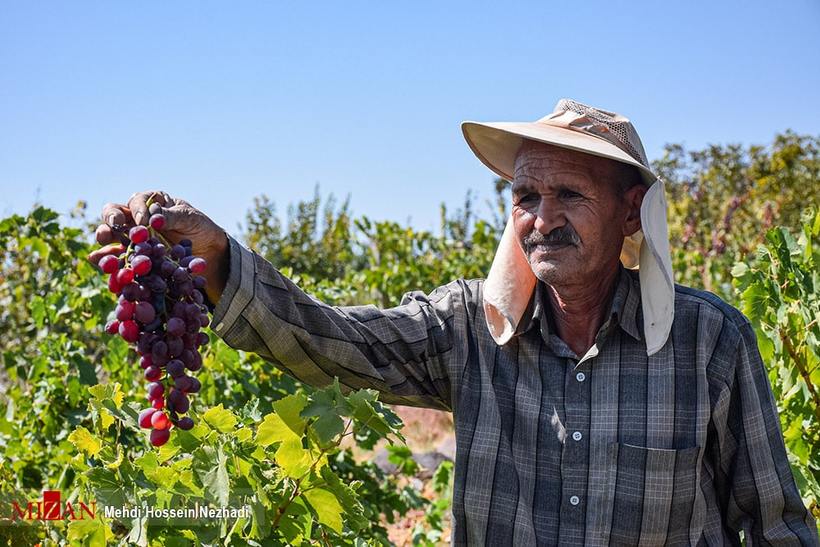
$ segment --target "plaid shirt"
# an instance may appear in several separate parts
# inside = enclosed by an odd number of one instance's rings
[[[818,545],[817,529],[796,488],[784,447],[776,407],[751,325],[741,313],[712,294],[676,286],[674,327],[663,350],[648,358],[643,340],[640,288],[637,273],[622,268],[609,313],[591,349],[580,359],[555,333],[541,281],[514,340],[501,347],[493,341],[484,322],[481,279],[456,280],[426,295],[418,290],[405,295],[398,307],[330,306],[303,292],[268,262],[230,238],[230,278],[214,313],[215,332],[234,348],[255,352],[305,383],[322,387],[338,376],[344,387],[378,389],[384,402],[453,411],[457,444],[452,512],[453,545],[739,545],[738,531],[744,529],[748,544]]]

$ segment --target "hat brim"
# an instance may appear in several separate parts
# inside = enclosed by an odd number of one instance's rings
[[[637,167],[647,186],[653,184],[657,178],[652,172],[621,149],[603,139],[572,130],[537,122],[492,122],[486,123],[466,121],[461,124],[462,131],[466,141],[477,157],[490,169],[501,177],[509,181],[513,181],[515,157],[524,139],[535,141],[618,161]]]

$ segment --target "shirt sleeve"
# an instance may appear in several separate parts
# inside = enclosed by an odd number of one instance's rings
[[[762,361],[753,327],[744,317],[739,329],[739,339],[734,357],[734,376],[727,384],[722,403],[718,405],[714,416],[719,435],[719,468],[716,473],[716,486],[725,514],[725,525],[736,533],[743,529],[748,545],[820,545],[815,520],[804,504],[793,477],[785,448],[777,410],[765,366]]]
[[[263,258],[229,236],[230,270],[225,290],[215,308],[212,322],[214,332],[233,348],[256,353],[290,375],[307,384],[318,387],[328,385],[337,376],[344,389],[372,388],[380,392],[380,400],[387,403],[452,410],[451,379],[459,377],[468,357],[468,315],[474,315],[479,280],[457,280],[438,288],[428,295],[418,290],[405,294],[399,306],[382,310],[372,305],[352,306],[331,306],[306,293]]]

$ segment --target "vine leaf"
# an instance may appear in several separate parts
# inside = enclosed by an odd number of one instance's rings
[[[305,491],[304,496],[316,511],[318,515],[320,523],[326,525],[338,533],[342,533],[342,508],[338,500],[334,494],[327,490],[317,488]]]

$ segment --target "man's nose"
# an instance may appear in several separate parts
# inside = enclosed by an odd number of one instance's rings
[[[566,217],[557,205],[549,200],[542,198],[536,213],[534,228],[544,235],[548,235],[556,228],[566,225]]]

